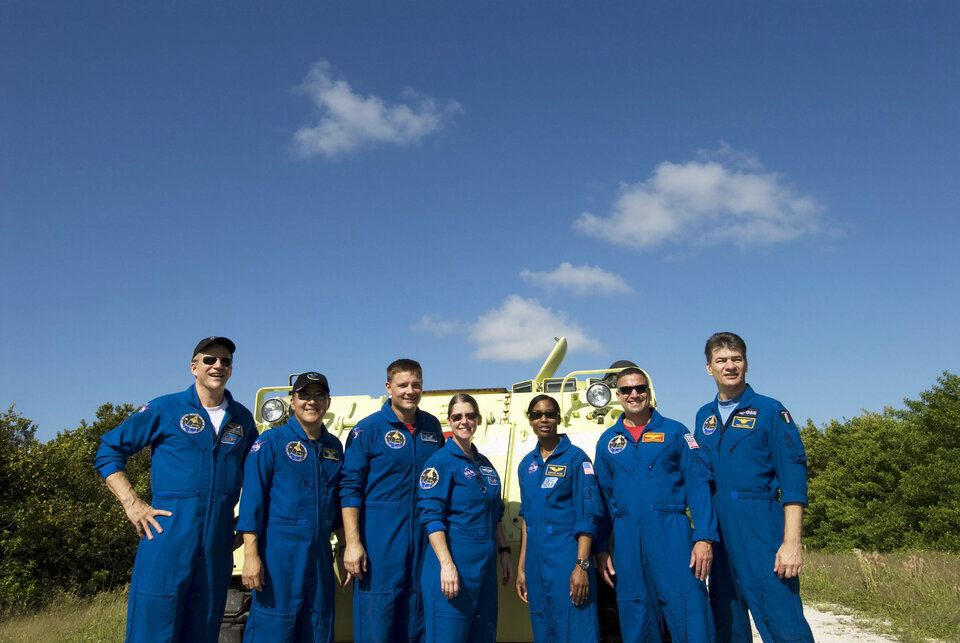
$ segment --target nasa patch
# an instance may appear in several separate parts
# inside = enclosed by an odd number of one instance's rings
[[[250,451],[252,453],[254,453],[260,450],[260,449],[263,444],[263,440],[259,439],[251,446]]]
[[[350,434],[352,439],[356,439],[358,435],[362,433],[364,429],[362,429],[355,427],[351,432]]]
[[[566,465],[562,465],[546,464],[545,476],[552,476],[560,478],[565,477],[567,467]]]
[[[386,433],[384,439],[387,446],[393,449],[399,449],[403,448],[406,442],[406,436],[398,430],[394,429]]]
[[[608,443],[608,452],[615,455],[623,451],[626,446],[627,442],[625,436],[621,435],[617,435],[611,439]]]
[[[538,462],[534,461],[532,461],[527,470],[527,474],[532,474],[538,471],[539,470],[539,466]]]
[[[151,409],[150,408],[148,405],[143,405],[143,406],[139,408],[137,412],[140,413],[141,413]]]
[[[646,443],[663,443],[665,434],[661,432],[656,433],[645,433],[642,435],[641,442]]]
[[[702,429],[704,435],[711,435],[715,432],[718,422],[716,415],[712,415],[703,422]]]
[[[431,466],[423,471],[420,477],[419,484],[422,489],[427,490],[436,486],[439,481],[439,477],[437,469]]]
[[[744,408],[736,411],[735,416],[757,417],[758,413],[758,409],[754,408]]]
[[[753,429],[755,425],[756,419],[752,417],[734,416],[731,423],[731,428],[749,429]]]
[[[180,420],[180,427],[185,433],[193,435],[202,432],[205,426],[205,421],[199,414],[193,413],[182,416]]]
[[[555,487],[559,479],[560,478],[554,477],[545,477],[541,485],[541,488],[549,489]]]
[[[339,453],[336,448],[324,447],[322,453],[323,459],[338,461],[340,460]]]
[[[291,441],[286,446],[286,453],[291,460],[295,462],[301,462],[305,460],[307,456],[307,451],[304,445],[299,441]]]
[[[476,473],[473,468],[469,466],[465,466],[463,469],[463,474],[466,479],[471,480],[476,478]]]

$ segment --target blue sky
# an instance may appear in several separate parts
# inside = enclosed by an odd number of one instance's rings
[[[797,418],[823,422],[893,405],[930,387],[942,370],[958,371],[960,147],[960,8],[955,2],[709,2],[221,3],[6,2],[0,11],[0,283],[6,304],[0,322],[0,402],[38,423],[42,440],[89,419],[103,402],[140,404],[157,395],[187,388],[191,348],[203,335],[226,334],[239,344],[230,390],[249,406],[259,386],[282,384],[290,372],[318,369],[329,376],[334,394],[381,394],[385,364],[403,355],[423,362],[427,388],[506,386],[535,374],[555,335],[566,334],[572,347],[561,370],[603,368],[619,358],[630,358],[652,373],[662,413],[687,423],[716,390],[704,370],[703,342],[715,330],[734,330],[748,341],[751,384],[784,402]]]

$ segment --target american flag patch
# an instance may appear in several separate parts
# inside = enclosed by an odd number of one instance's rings
[[[593,467],[591,463],[589,462],[584,462],[582,466],[583,466],[583,470],[586,475],[595,475]]]
[[[684,437],[690,449],[699,449],[699,446],[696,441],[692,434],[686,433]]]

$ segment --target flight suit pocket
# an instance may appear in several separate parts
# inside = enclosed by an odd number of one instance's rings
[[[778,641],[799,641],[804,640],[805,622],[802,612],[802,604],[798,596],[793,595],[788,585],[791,581],[796,582],[796,578],[786,582],[775,577],[768,579],[758,580],[760,601],[762,606],[762,620],[769,630],[772,637]]]
[[[128,641],[132,642],[143,641],[174,640],[175,634],[175,626],[178,615],[178,601],[175,593],[163,594],[157,594],[139,591],[134,591],[132,603],[128,618]]]
[[[285,611],[274,610],[256,605],[247,626],[248,634],[251,641],[276,642],[294,641],[296,621],[296,613]]]

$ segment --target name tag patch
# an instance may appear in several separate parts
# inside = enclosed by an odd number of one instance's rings
[[[554,476],[560,478],[565,477],[567,467],[566,465],[562,465],[546,464],[545,476]]]
[[[180,427],[185,433],[193,435],[202,432],[205,426],[205,421],[200,415],[196,413],[188,414],[181,417],[179,425]]]
[[[398,449],[403,448],[406,442],[406,436],[398,430],[394,429],[385,434],[384,439],[387,446],[393,449]]]
[[[755,427],[756,418],[751,417],[736,416],[732,418],[731,428],[752,429]]]
[[[234,423],[229,423],[225,426],[224,431],[228,434],[234,434],[239,436],[243,436],[243,428],[241,425]]]
[[[339,453],[336,448],[325,447],[322,452],[323,458],[336,461],[340,461]]]
[[[665,434],[661,432],[656,433],[645,433],[642,435],[641,442],[644,443],[663,443]]]
[[[425,432],[420,434],[421,441],[423,442],[438,443],[438,438],[436,434],[431,432]]]

